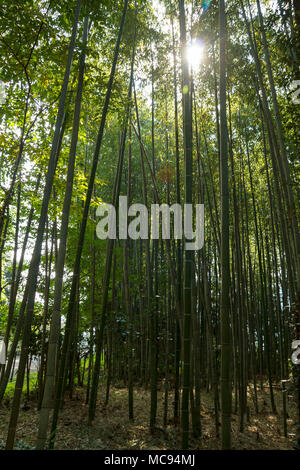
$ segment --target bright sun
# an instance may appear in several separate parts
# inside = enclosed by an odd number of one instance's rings
[[[193,39],[187,46],[186,54],[189,65],[192,67],[193,71],[196,71],[199,67],[203,59],[204,47],[203,42],[199,39]]]

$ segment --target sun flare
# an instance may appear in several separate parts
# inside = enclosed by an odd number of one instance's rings
[[[199,39],[193,39],[187,46],[186,53],[187,59],[189,64],[193,70],[194,71],[198,71],[199,67],[203,60],[204,50],[204,46],[201,40]]]

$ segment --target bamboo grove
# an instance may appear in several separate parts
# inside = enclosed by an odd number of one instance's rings
[[[20,408],[34,396],[37,401],[38,422],[35,449],[54,449],[60,416],[67,396],[72,399],[76,386],[83,389],[87,425],[92,426],[101,404],[108,405],[112,387],[121,383],[128,391],[128,420],[135,419],[135,393],[141,386],[150,392],[148,424],[150,431],[173,424],[181,430],[181,449],[188,449],[192,439],[202,446],[202,393],[209,393],[213,401],[214,432],[223,450],[236,446],[231,437],[232,416],[237,414],[240,434],[261,408],[258,396],[263,390],[273,413],[280,415],[281,434],[300,446],[300,378],[298,361],[292,361],[292,342],[300,339],[299,232],[299,140],[300,104],[297,98],[300,58],[300,2],[296,0],[134,1],[58,0],[2,1],[0,8],[1,81],[5,93],[0,105],[0,291],[0,331],[7,350],[6,362],[0,366],[0,400],[10,413],[5,444],[7,451],[15,447]],[[121,196],[126,194],[129,204],[205,204],[205,244],[200,251],[185,250],[186,240],[169,239],[99,239],[96,234],[97,207],[105,202],[117,207]],[[197,66],[187,57],[186,50],[200,40],[202,59]],[[163,399],[163,414],[158,413],[158,400]],[[295,417],[292,424],[288,419],[293,409]],[[277,389],[281,400],[274,398]]]

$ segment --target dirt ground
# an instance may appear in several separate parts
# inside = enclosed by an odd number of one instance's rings
[[[76,450],[81,449],[130,450],[175,450],[180,449],[180,429],[172,421],[172,410],[173,394],[169,395],[169,422],[167,427],[163,430],[163,391],[158,392],[157,430],[152,434],[149,429],[150,392],[140,388],[134,391],[134,406],[135,418],[133,422],[129,422],[127,408],[127,388],[112,388],[108,406],[104,409],[103,402],[103,389],[100,390],[97,411],[93,426],[87,427],[87,416],[88,408],[84,403],[84,390],[77,387],[72,400],[66,399],[64,410],[61,412],[55,448]],[[273,414],[270,409],[267,386],[265,392],[259,394],[259,415],[255,415],[250,397],[249,396],[250,414],[250,423],[245,422],[245,429],[243,433],[239,433],[239,416],[234,412],[232,416],[232,449],[247,450],[259,450],[263,449],[286,450],[293,449],[295,406],[291,397],[288,402],[288,439],[283,436],[282,416],[280,400],[282,395],[279,390],[275,390],[275,397],[278,414]],[[201,402],[202,406],[202,437],[198,439],[191,437],[190,449],[220,449],[220,442],[215,435],[214,410],[211,396],[202,390]],[[34,399],[21,408],[18,424],[16,441],[19,447],[34,447],[37,433],[38,417],[37,404]],[[8,405],[0,407],[0,441],[3,447],[6,436],[10,411]]]

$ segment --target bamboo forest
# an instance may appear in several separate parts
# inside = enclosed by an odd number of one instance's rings
[[[300,450],[300,243],[298,222],[300,214],[300,0],[0,0],[0,450],[41,450],[158,451],[152,463],[190,463],[180,452],[231,450]]]

